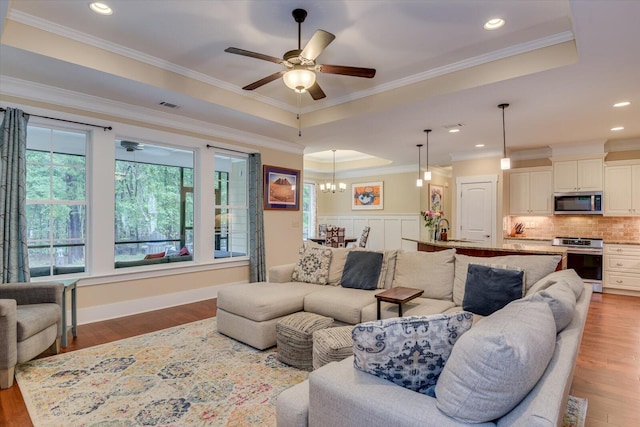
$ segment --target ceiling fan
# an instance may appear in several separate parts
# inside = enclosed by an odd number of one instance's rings
[[[244,90],[253,90],[282,77],[285,84],[290,88],[299,93],[307,91],[314,100],[325,98],[325,94],[316,81],[316,72],[368,78],[373,78],[376,73],[376,69],[334,65],[317,64],[316,59],[335,38],[333,34],[320,29],[316,31],[302,50],[301,45],[301,24],[307,16],[307,11],[303,9],[296,9],[291,13],[298,25],[298,49],[288,51],[284,54],[282,59],[263,54],[232,47],[225,49],[226,52],[272,62],[283,65],[284,69],[243,87]]]
[[[121,140],[120,144],[122,148],[123,148],[128,152],[132,152],[138,150],[143,150],[145,145],[138,142],[125,140]]]

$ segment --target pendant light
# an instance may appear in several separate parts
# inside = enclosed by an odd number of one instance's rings
[[[425,129],[424,131],[426,134],[426,170],[424,173],[424,181],[428,181],[427,182],[431,181],[432,175],[431,177],[431,173],[429,170],[429,133],[433,130],[429,129]]]
[[[416,181],[416,186],[418,187],[422,187],[423,185],[423,181],[421,178],[421,148],[424,144],[417,144],[418,150],[418,160],[419,158],[418,165],[418,177]]]
[[[337,150],[333,149],[333,165],[332,182],[320,183],[320,190],[324,193],[328,192],[335,193],[336,189],[341,192],[344,192],[346,189],[346,184],[341,182],[340,182],[336,188],[335,179],[335,156]]]
[[[506,140],[505,123],[505,119],[504,112],[505,108],[509,107],[509,103],[502,103],[497,106],[502,109],[502,114],[503,136],[503,157],[500,162],[500,166],[501,170],[510,170],[511,166],[510,158],[506,156]]]

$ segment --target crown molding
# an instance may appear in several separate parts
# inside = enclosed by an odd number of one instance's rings
[[[174,64],[170,62],[90,35],[17,10],[11,10],[8,15],[11,20],[40,29],[126,57],[226,90],[241,96],[251,98],[257,101],[294,113],[298,112],[297,107],[263,96],[256,92],[247,92],[236,86],[196,71]],[[526,42],[438,67],[400,79],[379,85],[374,88],[356,92],[302,108],[300,112],[305,114],[399,88],[426,80],[531,51],[570,41],[576,39],[570,30]]]
[[[212,137],[230,140],[249,145],[298,154],[303,154],[304,147],[297,144],[206,122],[155,110],[84,94],[5,76],[0,76],[0,95],[7,95],[37,102],[43,102],[70,108],[127,119],[164,127],[168,127],[184,131],[197,133]],[[244,148],[248,152],[253,152]]]

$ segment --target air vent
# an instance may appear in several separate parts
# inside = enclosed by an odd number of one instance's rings
[[[163,101],[158,104],[164,106],[168,108],[175,109],[179,108],[179,106],[175,104]]]

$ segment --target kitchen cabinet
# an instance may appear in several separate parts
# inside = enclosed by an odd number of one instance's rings
[[[621,216],[640,216],[640,164],[625,164],[627,165],[605,166],[604,215]]]
[[[615,289],[635,291],[640,291],[640,245],[608,244],[604,244],[604,289]]]
[[[550,215],[553,213],[552,209],[552,174],[551,170],[546,170],[542,171],[511,172],[509,176],[510,180],[509,189],[509,211],[510,215]]]
[[[555,161],[553,165],[554,192],[596,191],[603,191],[603,160],[599,158],[597,159],[587,159],[577,160]]]

